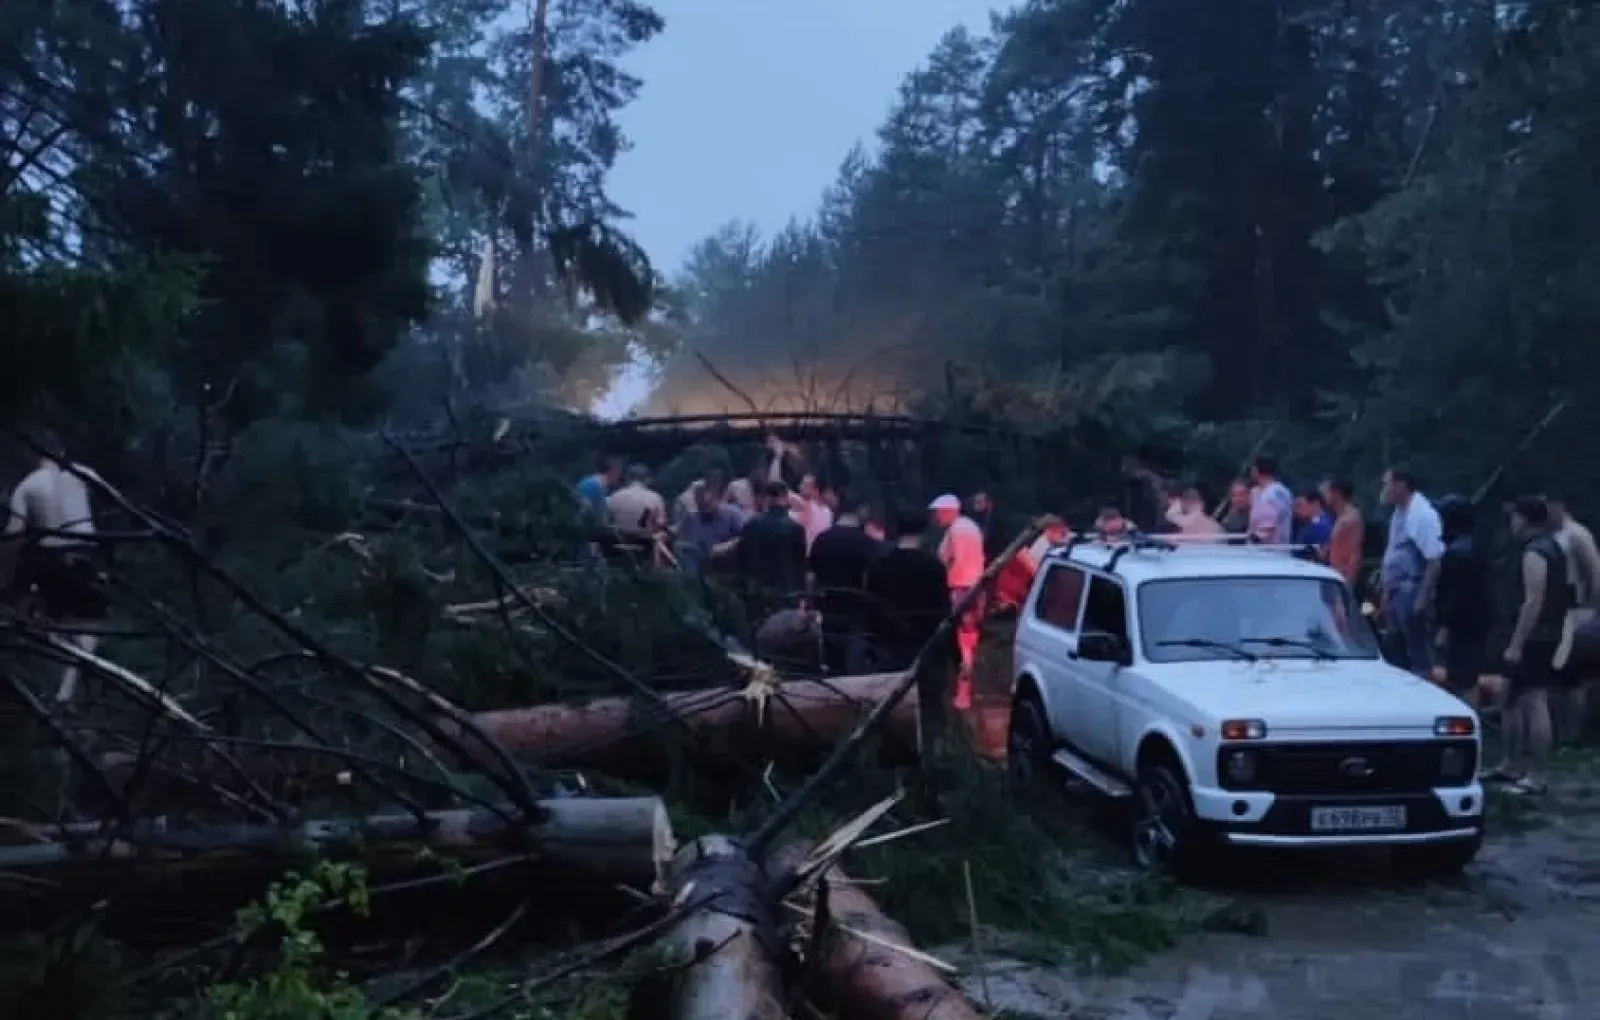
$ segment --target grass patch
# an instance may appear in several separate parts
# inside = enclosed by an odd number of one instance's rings
[[[937,945],[967,938],[970,934],[964,869],[970,865],[980,924],[1008,932],[1021,953],[1047,963],[1073,965],[1101,971],[1119,971],[1171,946],[1184,934],[1200,927],[1216,907],[1211,898],[1163,881],[1130,875],[1110,860],[1105,842],[1078,813],[1048,803],[1027,814],[1007,791],[1000,771],[961,753],[935,762],[916,781],[931,793],[907,799],[917,805],[895,820],[900,826],[945,817],[948,824],[903,840],[850,854],[847,866],[854,877],[885,879],[871,893],[887,913],[906,927],[920,945]]]

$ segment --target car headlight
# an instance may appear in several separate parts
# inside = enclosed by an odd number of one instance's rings
[[[1439,771],[1442,779],[1459,781],[1467,779],[1471,765],[1471,757],[1465,749],[1460,747],[1447,747],[1441,753],[1439,764]]]
[[[1223,762],[1228,780],[1233,784],[1246,785],[1253,783],[1257,775],[1257,762],[1255,753],[1247,750],[1235,750],[1228,754]]]

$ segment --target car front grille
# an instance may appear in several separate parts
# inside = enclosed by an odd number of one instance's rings
[[[1281,794],[1381,794],[1422,792],[1438,786],[1456,786],[1470,781],[1477,771],[1477,748],[1472,740],[1433,740],[1429,741],[1283,744],[1252,747],[1240,744],[1227,745],[1218,752],[1218,774],[1226,788],[1263,790]],[[1228,757],[1239,750],[1251,753],[1256,757],[1255,777],[1248,783],[1229,782]],[[1444,750],[1454,747],[1467,759],[1458,776],[1446,779],[1441,768]]]

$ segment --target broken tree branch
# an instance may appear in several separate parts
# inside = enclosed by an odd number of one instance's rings
[[[748,840],[749,853],[758,859],[771,847],[786,828],[794,822],[846,768],[870,735],[877,731],[915,684],[924,659],[941,652],[956,623],[1005,565],[1036,539],[1042,529],[1036,521],[1020,533],[986,568],[978,583],[970,588],[955,604],[900,680],[866,717],[851,736],[837,747],[829,758],[792,794],[777,806]]]

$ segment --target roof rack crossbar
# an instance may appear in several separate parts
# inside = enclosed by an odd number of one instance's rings
[[[1112,549],[1112,554],[1103,569],[1113,570],[1122,557],[1131,551],[1174,552],[1180,548],[1200,546],[1216,548],[1309,555],[1321,552],[1316,545],[1307,543],[1259,543],[1234,535],[1219,536],[1153,535],[1135,531],[1114,535],[1091,531],[1080,533],[1074,533],[1066,543],[1049,551],[1048,555],[1054,558],[1068,558],[1075,549],[1085,545],[1095,545]]]

